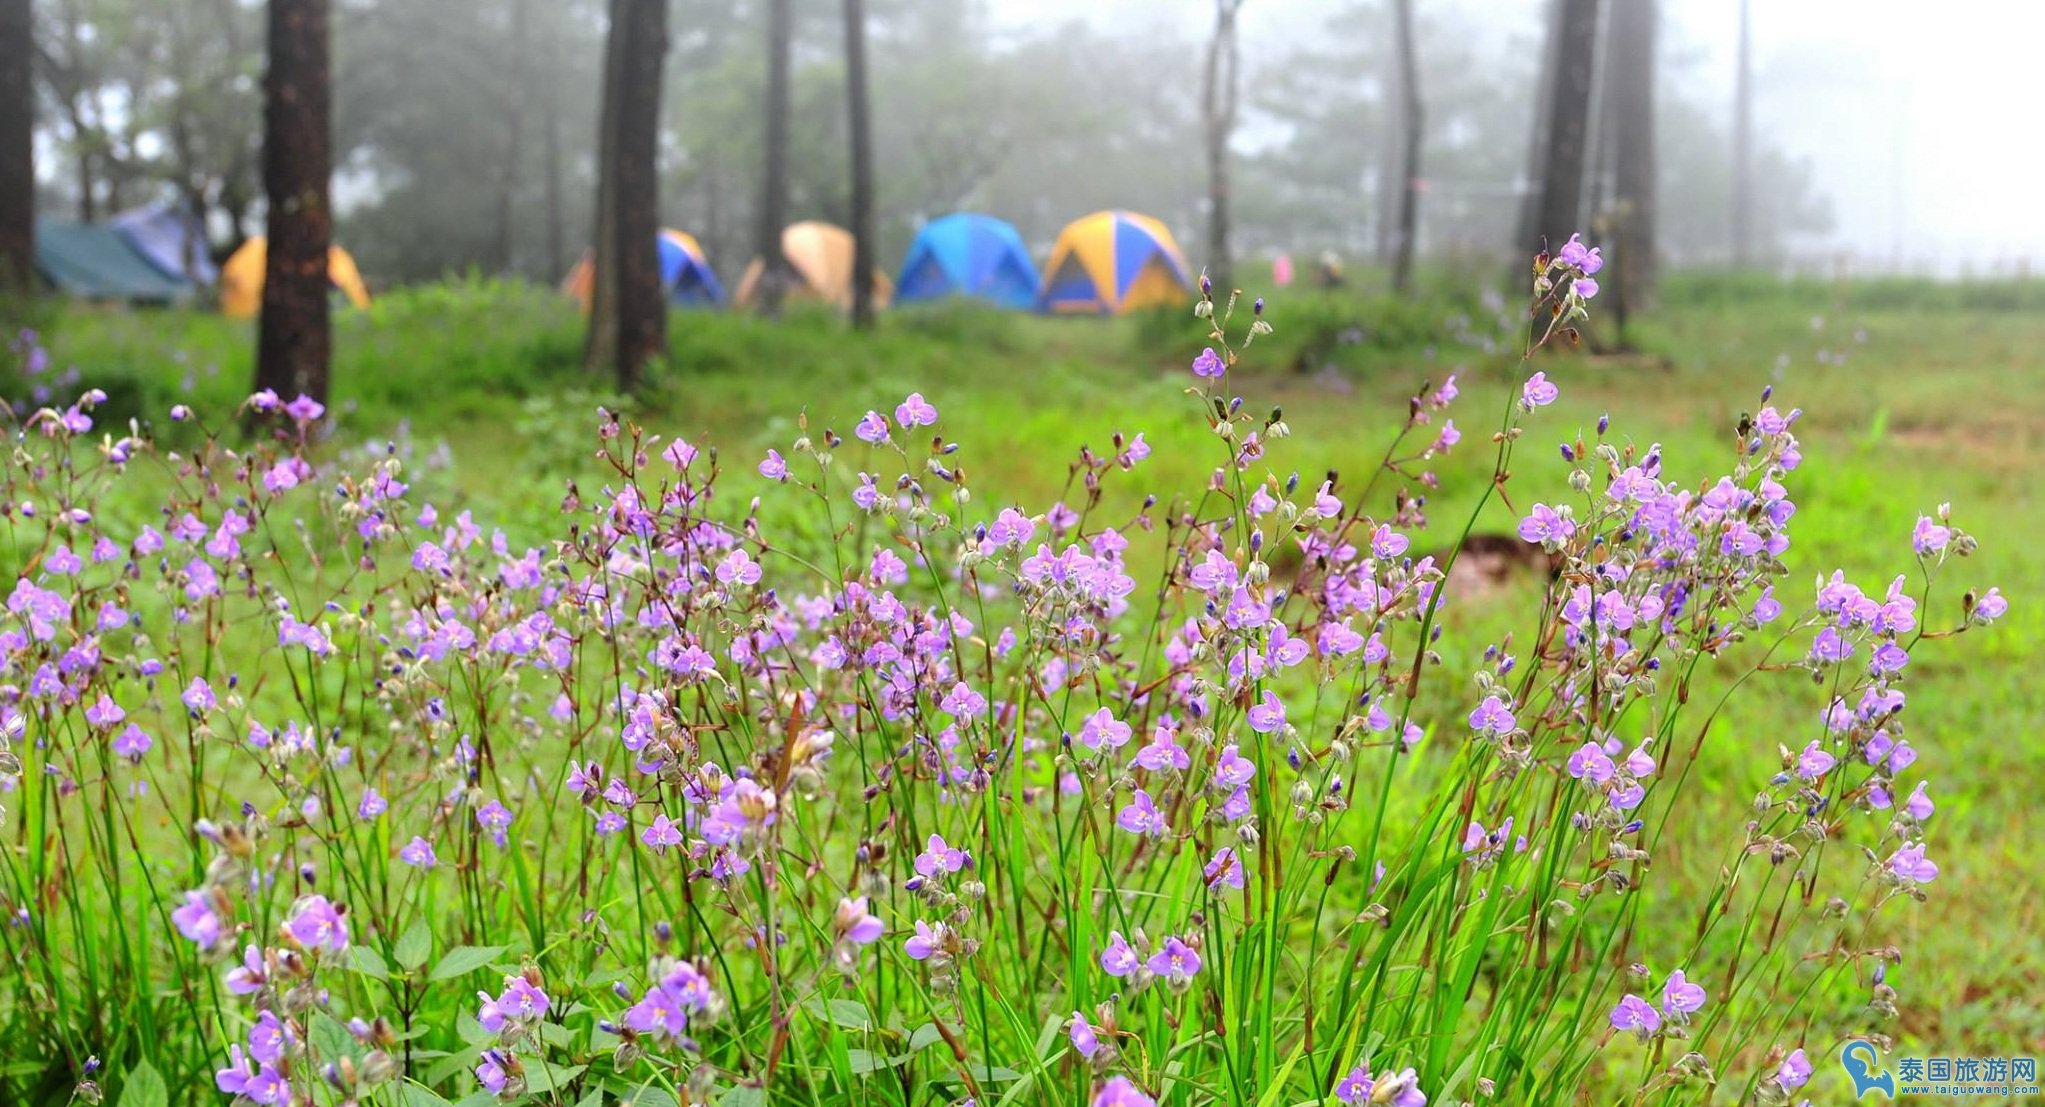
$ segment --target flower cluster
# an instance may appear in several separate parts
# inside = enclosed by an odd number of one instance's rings
[[[0,616],[0,796],[36,820],[34,855],[0,877],[13,945],[60,966],[67,943],[121,950],[125,970],[223,984],[161,988],[225,1093],[269,1107],[348,1099],[398,1076],[466,1096],[679,1094],[844,1101],[896,1076],[921,1099],[993,1101],[1024,1076],[1047,1103],[1309,1099],[1422,1107],[1477,1041],[1475,1086],[1508,1101],[1555,1099],[1598,1050],[1682,1039],[1686,1052],[1642,1087],[1699,1086],[1824,979],[1868,969],[1876,1017],[1895,1012],[1890,949],[1862,930],[1799,946],[1824,913],[1927,896],[1934,804],[1902,722],[1905,674],[1927,641],[1987,626],[2009,609],[1992,588],[1934,624],[1934,581],[1975,543],[1941,507],[1905,537],[1919,572],[1869,592],[1833,573],[1800,609],[1787,595],[1799,413],[1764,404],[1738,425],[1727,470],[1700,481],[1608,427],[1561,442],[1567,487],[1504,496],[1528,429],[1565,398],[1533,357],[1586,310],[1603,259],[1575,239],[1537,266],[1525,369],[1499,403],[1490,474],[1459,533],[1429,539],[1437,469],[1462,443],[1457,376],[1415,390],[1379,466],[1359,475],[1281,465],[1289,426],[1228,391],[1252,339],[1272,332],[1261,301],[1201,298],[1208,345],[1185,378],[1202,427],[1201,487],[1155,494],[1142,432],[1077,451],[1058,499],[1006,500],[977,489],[935,402],[890,394],[840,433],[805,417],[731,474],[716,451],[601,413],[591,469],[567,477],[556,522],[505,531],[450,506],[405,447],[337,454],[319,441],[320,405],[259,392],[237,416],[267,433],[251,445],[175,411],[194,449],[92,433],[97,394],[20,413],[0,513],[19,567]],[[1757,744],[1698,718],[1706,681],[1784,668],[1818,681],[1821,726],[1748,762],[1755,799],[1695,935],[1635,927],[1664,831],[1705,740]],[[1515,635],[1459,653],[1456,568],[1487,508],[1504,499],[1552,572]],[[22,1017],[78,1057],[103,1048],[100,1032],[38,1002]],[[126,894],[171,872],[136,918],[102,921],[84,906],[108,887]],[[1755,1086],[1786,1097],[1810,1076],[1802,1050],[1777,1054]],[[1505,1062],[1493,1012],[1555,1011]],[[1725,933],[1766,912],[1785,921],[1763,952]],[[1632,956],[1686,966],[1650,987]]]

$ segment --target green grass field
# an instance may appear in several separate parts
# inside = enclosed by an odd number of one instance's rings
[[[1608,412],[1620,441],[1661,442],[1670,474],[1690,481],[1723,470],[1740,419],[1772,385],[1777,406],[1803,408],[1796,537],[1780,592],[1804,602],[1817,575],[1840,567],[1872,591],[1908,563],[1911,524],[1944,501],[1981,546],[1963,576],[2002,587],[2012,610],[1994,630],[1926,655],[1910,669],[1910,731],[1940,810],[1931,835],[1944,871],[1927,902],[1902,911],[1904,960],[1889,978],[1902,994],[1901,1041],[1931,1055],[2005,1056],[2045,1052],[2045,819],[2035,793],[2045,775],[2045,692],[2028,668],[2045,650],[2045,516],[2033,474],[2045,466],[2045,287],[1787,284],[1696,275],[1671,280],[1629,354],[1544,354],[1536,364],[1562,387],[1562,400],[1537,421],[1519,467],[1534,487],[1558,487],[1566,470],[1555,445]],[[716,449],[748,489],[760,454],[795,437],[798,415],[848,434],[859,415],[918,390],[943,409],[948,436],[966,444],[970,483],[1039,504],[1063,496],[1077,448],[1141,431],[1156,449],[1151,485],[1197,488],[1214,454],[1184,373],[1202,332],[1190,317],[1059,321],[955,308],[889,314],[870,337],[822,314],[767,321],[721,314],[675,314],[672,356],[644,395],[625,400],[579,370],[580,322],[572,306],[543,290],[471,284],[406,291],[337,319],[336,450],[401,439],[425,465],[408,473],[450,507],[535,535],[555,516],[566,480],[599,481],[587,435],[597,405],[620,407],[645,427]],[[1438,540],[1446,544],[1489,478],[1488,428],[1520,378],[1507,320],[1475,298],[1438,293],[1412,304],[1359,294],[1273,295],[1274,335],[1250,347],[1237,388],[1249,409],[1282,408],[1306,484],[1326,470],[1368,473],[1421,384],[1457,374],[1464,447],[1438,466],[1440,488],[1425,491]],[[155,420],[174,402],[225,415],[248,391],[252,327],[206,314],[70,308],[43,321],[54,361],[115,394],[108,415]],[[1820,690],[1786,672],[1718,718],[1660,855],[1650,919],[1681,928],[1695,921],[1672,912],[1684,889],[1715,878],[1762,777],[1755,751],[1800,746],[1819,733]],[[1536,584],[1531,579],[1449,606],[1449,675],[1469,671],[1481,644],[1512,630]],[[1494,500],[1477,530],[1509,534],[1519,513]],[[1933,596],[1934,623],[1958,621],[1958,595]],[[1826,1057],[1815,1092],[1830,1102],[1837,1068]]]

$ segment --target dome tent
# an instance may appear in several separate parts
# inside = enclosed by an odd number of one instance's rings
[[[1152,217],[1125,211],[1100,211],[1071,222],[1061,231],[1045,266],[1038,306],[1051,313],[1122,314],[1143,307],[1181,304],[1192,294],[1186,263],[1168,227]]]
[[[781,240],[783,255],[796,276],[786,293],[789,299],[818,300],[836,305],[841,310],[850,309],[855,238],[845,229],[819,221],[802,221],[785,227]],[[753,302],[764,273],[764,260],[755,257],[747,266],[733,299],[738,306],[749,306]],[[873,275],[874,305],[886,308],[892,296],[894,286],[885,273],[876,270]]]
[[[657,240],[662,285],[672,303],[687,306],[713,306],[725,300],[725,290],[710,265],[698,240],[691,234],[665,227],[659,233]],[[594,287],[593,256],[585,254],[562,281],[562,291],[576,298],[585,312],[589,311]]]
[[[181,206],[159,203],[131,209],[112,217],[110,223],[135,252],[167,275],[200,284],[212,284],[218,280],[218,269],[210,256],[204,228],[197,217]]]
[[[1013,309],[1028,310],[1034,305],[1039,277],[1020,235],[1010,223],[978,213],[958,213],[936,219],[923,226],[910,246],[896,283],[897,302],[931,301],[955,295],[980,298]]]
[[[34,222],[36,269],[51,286],[68,295],[85,299],[142,303],[172,303],[190,298],[196,289],[191,280],[160,270],[135,248],[110,224],[75,223],[40,217]]]
[[[263,236],[254,236],[245,241],[220,267],[220,306],[222,313],[232,318],[252,318],[260,312],[266,272],[267,243]],[[356,307],[365,309],[371,304],[370,296],[352,256],[338,245],[331,245],[328,254],[328,272],[331,285]]]

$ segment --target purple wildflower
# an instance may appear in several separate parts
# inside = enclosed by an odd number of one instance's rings
[[[870,410],[860,419],[855,428],[855,436],[870,444],[877,444],[887,441],[890,433],[886,419],[876,411]]]
[[[834,919],[834,928],[841,938],[856,945],[872,944],[884,935],[885,929],[883,921],[868,911],[868,897],[861,896],[854,898],[842,898]]]
[[[948,845],[943,837],[934,833],[927,837],[925,850],[918,854],[914,862],[915,871],[924,877],[935,879],[947,874],[960,872],[970,862],[970,855],[965,851]]]
[[[1125,977],[1136,971],[1141,965],[1140,959],[1119,931],[1111,931],[1109,943],[1102,951],[1099,959],[1103,969],[1109,976],[1118,978]]]
[[[925,426],[934,424],[938,417],[937,409],[923,398],[921,392],[912,392],[894,411],[896,422],[905,429],[917,426]]]
[[[1919,844],[1902,847],[1887,862],[1888,870],[1900,879],[1917,884],[1931,883],[1939,874],[1939,866],[1927,857],[1925,847]]]
[[[1611,1012],[1610,1023],[1614,1030],[1635,1032],[1644,1041],[1660,1029],[1661,1017],[1654,1007],[1636,995],[1627,993]]]
[[[1785,1090],[1794,1090],[1806,1084],[1813,1074],[1813,1067],[1803,1049],[1799,1047],[1788,1055],[1777,1070],[1775,1080]]]
[[[1664,987],[1663,1000],[1663,1010],[1673,1018],[1680,1019],[1701,1009],[1707,998],[1706,990],[1700,985],[1687,981],[1682,970],[1675,970],[1669,977]]]
[[[1182,985],[1189,982],[1199,970],[1202,963],[1198,951],[1174,935],[1166,939],[1164,943],[1149,959],[1146,966],[1153,975],[1166,979],[1169,984]]]
[[[1118,1075],[1107,1081],[1092,1099],[1090,1107],[1157,1107],[1156,1101],[1125,1078]]]
[[[1478,707],[1471,712],[1468,722],[1472,729],[1480,733],[1501,736],[1511,733],[1516,728],[1516,718],[1504,701],[1497,694],[1486,697]]]
[[[1261,702],[1249,708],[1247,714],[1247,721],[1252,730],[1258,733],[1269,734],[1282,730],[1287,724],[1286,709],[1275,693],[1267,689],[1263,694]]]
[[[1544,372],[1535,372],[1523,385],[1521,397],[1521,406],[1523,410],[1530,412],[1537,408],[1554,403],[1559,396],[1559,388],[1547,380]]]
[[[324,950],[336,953],[344,952],[349,943],[349,927],[345,917],[345,909],[331,903],[325,896],[314,894],[301,901],[295,913],[285,925],[286,933],[299,947],[308,951]]]

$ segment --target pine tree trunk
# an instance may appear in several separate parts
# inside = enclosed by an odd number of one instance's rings
[[[619,356],[619,324],[616,249],[617,126],[615,122],[622,93],[623,35],[622,0],[611,0],[610,27],[606,39],[597,133],[597,190],[591,246],[591,304],[585,348],[585,371],[593,375],[614,370]]]
[[[1229,144],[1236,120],[1239,86],[1236,23],[1243,0],[1216,0],[1216,26],[1207,56],[1202,102],[1209,187],[1208,227],[1207,232],[1208,274],[1224,298],[1234,290],[1230,241],[1230,185]]]
[[[515,226],[517,182],[522,180],[523,144],[526,97],[531,84],[527,42],[528,0],[513,0],[510,16],[511,58],[504,117],[504,160],[500,170],[492,249],[494,270],[501,276],[512,273],[515,257]]]
[[[1398,204],[1395,229],[1392,238],[1392,283],[1395,290],[1403,293],[1410,289],[1416,244],[1419,192],[1423,138],[1423,110],[1420,97],[1418,61],[1411,0],[1393,0],[1394,27],[1398,62],[1401,142]]]
[[[1601,0],[1560,0],[1560,11],[1550,33],[1556,37],[1549,52],[1548,88],[1545,95],[1547,117],[1537,163],[1538,195],[1530,237],[1516,244],[1516,255],[1536,249],[1557,250],[1580,226],[1587,151],[1587,138]]]
[[[562,178],[561,123],[557,74],[549,72],[546,99],[546,128],[544,145],[547,267],[548,280],[559,280],[566,271],[565,217]]]
[[[1608,93],[1612,110],[1614,228],[1616,235],[1609,277],[1614,299],[1613,312],[1623,332],[1627,314],[1650,307],[1657,273],[1655,94],[1655,56],[1658,31],[1658,0],[1629,0],[1613,7],[1610,34]]]
[[[666,353],[666,308],[661,281],[657,240],[660,233],[658,155],[662,77],[667,44],[667,0],[620,0],[629,10],[626,56],[621,72],[623,96],[617,118],[616,255],[618,259],[619,354],[616,369],[619,388],[629,390],[638,384],[648,363]]]
[[[861,0],[845,0],[847,91],[851,153],[851,230],[855,238],[852,281],[852,317],[855,328],[871,330],[874,320],[873,178],[871,124],[867,76],[865,3]]]
[[[591,318],[590,367],[598,369],[605,354],[622,390],[638,386],[648,362],[666,352],[666,312],[658,263],[658,128],[663,64],[667,47],[667,0],[612,0],[603,115],[602,156],[598,230],[594,262],[596,291]]]
[[[0,52],[0,295],[30,295],[36,286],[34,227],[35,184],[33,146],[34,107],[31,0],[0,0],[0,42],[12,44]]]
[[[768,0],[768,84],[765,102],[765,165],[755,233],[755,250],[764,267],[755,293],[757,306],[766,314],[777,313],[787,288],[790,266],[781,249],[781,238],[787,216],[791,49],[792,45],[791,0]]]
[[[270,0],[268,15],[268,67],[265,79],[264,181],[267,199],[268,242],[259,331],[256,388],[271,389],[287,401],[301,393],[323,403],[328,399],[331,347],[328,260],[332,237],[330,201],[331,137],[328,0]]]

